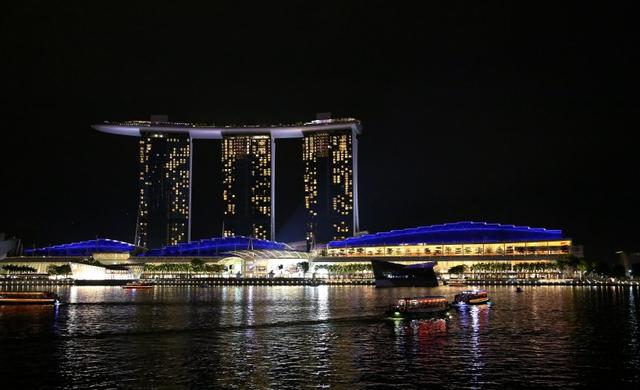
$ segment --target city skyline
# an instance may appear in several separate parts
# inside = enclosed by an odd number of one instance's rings
[[[0,222],[0,231],[23,238],[27,247],[105,237],[131,241],[135,235],[138,201],[130,196],[138,191],[135,141],[87,130],[88,125],[106,120],[143,120],[159,112],[176,121],[232,123],[292,123],[311,119],[319,112],[332,112],[334,117],[357,117],[366,125],[366,136],[359,140],[359,171],[360,201],[360,229],[372,232],[453,221],[476,220],[563,228],[575,241],[585,245],[585,255],[603,259],[619,250],[638,251],[635,226],[640,216],[632,191],[626,190],[638,177],[632,132],[634,68],[629,55],[635,31],[623,7],[542,10],[503,8],[485,14],[477,4],[456,11],[433,5],[429,14],[404,12],[392,6],[345,5],[342,11],[304,6],[288,15],[265,11],[259,19],[231,6],[210,6],[198,12],[159,5],[152,10],[112,8],[108,6],[45,5],[39,8],[21,4],[6,13],[5,99],[2,106],[4,151],[0,165],[3,181],[2,204],[10,206]],[[194,192],[190,211],[202,219],[191,226],[194,240],[221,235],[223,215],[221,177],[219,140],[201,140],[194,147]],[[304,169],[298,140],[278,140],[278,155],[294,157],[277,159],[276,225],[276,236],[289,240],[304,240],[304,229],[295,229],[305,218],[303,179],[295,175]],[[233,31],[238,19],[259,26],[271,15],[269,26],[257,34],[247,30],[232,34],[213,34],[206,28],[213,14],[221,31]],[[169,16],[176,26],[172,33],[160,27]],[[122,21],[122,29],[105,28],[116,20]]]
[[[82,2],[8,2],[0,16],[0,274],[0,372],[8,388],[353,388],[625,388],[640,384],[640,251],[638,198],[633,188],[640,178],[636,137],[638,23],[633,2],[378,2],[374,1],[310,2]]]

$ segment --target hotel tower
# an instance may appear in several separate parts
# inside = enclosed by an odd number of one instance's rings
[[[304,183],[304,202],[307,218],[305,230],[308,246],[351,237],[358,231],[357,135],[361,133],[360,121],[351,118],[339,119],[323,118],[308,122],[283,125],[220,126],[168,121],[166,117],[154,117],[149,121],[106,122],[92,126],[98,131],[139,137],[139,180],[138,211],[135,244],[147,248],[156,248],[190,241],[191,202],[193,139],[221,139],[222,194],[224,214],[222,235],[227,236],[245,236],[275,241],[275,140],[283,138],[299,138],[303,141]]]
[[[340,240],[353,236],[359,229],[359,223],[357,201],[357,143],[356,132],[350,128],[332,131],[320,132],[305,132],[303,139],[304,181],[304,202],[307,213],[306,239],[309,246],[319,243]]]
[[[141,132],[139,143],[139,182],[138,209],[135,244],[147,248],[170,245],[190,241],[191,161],[191,139],[188,133],[165,133],[150,131]]]
[[[222,145],[223,198],[224,206],[223,229],[223,236],[246,236],[270,240],[274,239],[273,190],[273,165],[274,159],[272,158],[273,140],[269,134],[262,135],[223,136]]]

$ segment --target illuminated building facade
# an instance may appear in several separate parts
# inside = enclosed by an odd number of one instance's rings
[[[138,210],[135,245],[147,248],[153,248],[190,241],[191,161],[191,138],[189,133],[142,132],[139,142],[139,183]]]
[[[457,222],[376,233],[330,242],[321,257],[326,261],[336,260],[369,261],[373,259],[379,259],[410,264],[428,261],[437,261],[442,272],[452,267],[462,265],[471,266],[478,263],[500,263],[514,267],[522,263],[554,263],[559,259],[568,255],[583,256],[581,247],[573,245],[571,239],[564,236],[561,230],[478,222]]]
[[[342,240],[352,236],[359,230],[358,221],[357,188],[357,144],[356,131],[352,129],[341,129],[332,131],[304,133],[303,142],[304,180],[304,202],[307,213],[307,224],[306,239],[309,246],[313,246],[317,243],[325,243],[336,240]]]
[[[261,239],[274,239],[275,217],[275,139],[303,139],[305,202],[308,215],[307,232],[307,243],[323,243],[352,236],[358,231],[357,182],[357,136],[362,130],[360,122],[352,118],[326,118],[292,124],[227,126],[168,121],[166,117],[153,118],[149,121],[107,122],[91,126],[96,130],[112,134],[140,137],[140,178],[139,209],[135,245],[155,248],[189,241],[192,139],[218,139],[222,142],[223,203],[224,211],[223,236],[246,236]]]
[[[274,143],[269,134],[260,135],[224,136],[222,142],[223,199],[224,205],[223,235],[227,237],[232,236],[246,236],[261,239],[272,239],[274,235],[274,222],[273,205],[274,197],[273,174],[274,162],[273,155]]]

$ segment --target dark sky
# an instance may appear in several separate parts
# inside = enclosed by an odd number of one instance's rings
[[[345,2],[339,7],[301,1],[287,7],[213,4],[200,8],[152,3],[121,8],[109,2],[29,2],[4,8],[0,14],[1,126],[0,231],[23,238],[27,247],[102,237],[133,241],[136,207],[137,139],[99,133],[88,126],[104,120],[147,119],[150,114],[166,114],[173,120],[231,123],[282,123],[314,119],[317,111],[359,118],[365,127],[360,140],[360,196],[361,228],[373,231],[464,220],[487,221],[563,229],[575,242],[584,244],[589,257],[606,257],[618,249],[639,250],[637,222],[640,216],[635,186],[639,177],[636,136],[638,64],[631,60],[639,45],[634,11],[622,5],[547,7],[535,2],[531,8],[489,2],[462,2],[417,9],[405,2]],[[221,224],[219,141],[197,141],[194,160],[193,239],[219,235]],[[288,241],[302,238],[302,180],[301,147],[298,141],[278,141],[277,239]]]

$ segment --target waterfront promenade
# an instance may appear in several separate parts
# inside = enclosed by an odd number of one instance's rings
[[[144,278],[140,281],[160,286],[201,286],[205,287],[214,286],[303,286],[336,285],[373,286],[375,280],[366,278],[353,279],[345,278],[326,278],[322,279],[302,278],[263,278],[209,277],[205,278]],[[640,286],[640,280],[622,280],[608,281],[586,280],[537,280],[515,279],[506,281],[502,279],[465,279],[466,286]],[[6,278],[0,280],[0,288],[14,287],[38,286],[93,285],[97,286],[106,285],[123,285],[132,280],[95,280],[87,281],[68,279],[34,279]]]

